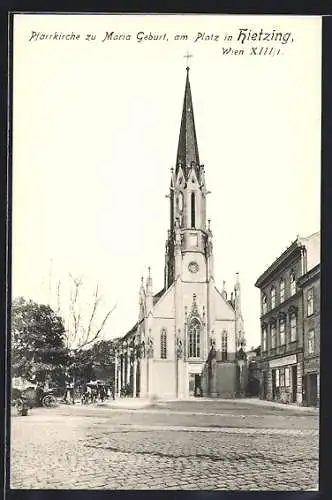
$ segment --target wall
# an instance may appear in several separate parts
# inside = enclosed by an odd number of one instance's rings
[[[238,368],[235,363],[219,362],[217,360],[216,367],[216,375],[217,379],[216,383],[217,391],[218,396],[224,398],[231,398],[236,396],[237,388],[237,372]]]
[[[153,312],[153,316],[158,317],[173,318],[175,317],[174,296],[174,286],[169,288],[154,306],[152,312]]]
[[[170,399],[174,399],[176,396],[176,365],[173,361],[167,360],[163,360],[149,359],[150,365],[149,364],[150,375],[150,383],[149,392],[150,396],[159,398]]]
[[[299,351],[302,347],[303,339],[303,309],[302,292],[301,288],[297,286],[295,295],[291,295],[291,284],[290,277],[292,272],[294,272],[297,280],[301,275],[301,254],[299,249],[295,249],[293,255],[287,259],[283,266],[275,272],[272,272],[267,284],[261,289],[261,301],[264,294],[267,296],[268,302],[267,313],[261,316],[261,334],[262,356],[267,359],[285,355]],[[290,316],[294,307],[297,315],[297,336],[296,341],[290,342]],[[286,322],[285,327],[285,343],[280,345],[279,322],[279,317],[280,313],[284,314]],[[276,327],[276,347],[272,348],[271,335],[271,324],[274,320]],[[285,300],[280,303],[280,297],[279,288],[281,278],[285,280]],[[263,352],[263,323],[267,328],[267,350]],[[276,305],[272,310],[271,305],[271,289],[274,285],[276,292]]]
[[[181,277],[184,282],[193,282],[191,283],[200,282],[206,282],[206,260],[203,254],[197,251],[187,251],[183,254],[182,265],[182,275]],[[188,268],[189,262],[195,261],[199,266],[198,272],[194,273],[190,272]],[[199,243],[203,237],[199,231],[197,235]],[[185,238],[189,239],[189,234],[185,234]]]
[[[311,328],[315,330],[315,349],[314,356],[319,356],[320,352],[320,279],[318,279],[305,286],[303,290],[304,310],[304,335],[305,341],[304,350],[304,354],[306,358],[311,356],[308,352],[308,332]],[[307,314],[307,293],[310,288],[314,288],[314,312],[312,316],[308,317]]]
[[[306,247],[307,261],[307,271],[308,271],[317,265],[320,261],[320,252],[321,248],[320,241],[320,232],[317,232],[307,238],[302,239]]]

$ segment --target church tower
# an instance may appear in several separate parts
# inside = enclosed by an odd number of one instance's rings
[[[212,233],[206,222],[206,203],[207,193],[205,181],[204,165],[200,164],[194,117],[193,104],[189,76],[189,67],[186,67],[187,72],[182,114],[175,169],[171,168],[171,177],[169,198],[170,202],[170,227],[166,244],[165,281],[165,289],[169,288],[179,275],[192,281],[195,272],[200,281],[204,280],[208,281],[209,277],[213,275],[212,251]]]

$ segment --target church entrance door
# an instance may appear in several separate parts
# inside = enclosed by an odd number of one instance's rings
[[[189,373],[189,396],[194,396],[195,394],[195,374],[191,373]]]
[[[202,396],[201,383],[201,375],[197,374],[195,374],[195,381],[194,396]]]

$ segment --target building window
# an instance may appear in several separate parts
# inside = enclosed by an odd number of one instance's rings
[[[276,326],[277,325],[273,324],[271,326],[271,348],[275,348],[276,346]]]
[[[222,333],[221,351],[221,357],[223,361],[226,361],[227,359],[227,332],[225,329]]]
[[[295,313],[292,313],[290,317],[290,341],[292,342],[296,341],[297,335],[297,318]]]
[[[307,292],[307,315],[310,316],[312,315],[314,311],[313,304],[313,288],[309,288]]]
[[[290,276],[290,288],[291,296],[295,295],[296,291],[296,279],[295,274],[293,271]]]
[[[195,194],[193,193],[191,193],[191,227],[194,228],[195,228]]]
[[[275,372],[275,386],[278,387],[280,386],[280,373],[279,369],[276,369]]]
[[[261,350],[266,351],[267,349],[267,331],[266,327],[263,327],[262,334],[262,345],[263,349]]]
[[[290,385],[290,369],[289,367],[285,367],[285,387],[289,387]]]
[[[280,282],[280,303],[284,302],[285,298],[285,283],[283,279]]]
[[[267,310],[267,299],[266,295],[263,295],[262,300],[262,313],[265,314],[266,314]]]
[[[189,357],[192,358],[199,358],[200,356],[200,332],[201,326],[199,321],[195,318],[191,321],[191,323],[189,329]]]
[[[314,329],[312,329],[308,331],[308,353],[310,354],[314,354],[315,348],[315,340]]]
[[[275,308],[276,304],[276,292],[274,287],[272,287],[271,292],[271,309]]]
[[[279,331],[280,345],[284,345],[285,343],[285,321],[283,318],[279,320]]]
[[[165,329],[162,329],[160,337],[160,355],[161,359],[167,359],[167,333]]]

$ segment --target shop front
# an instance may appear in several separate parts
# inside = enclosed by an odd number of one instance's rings
[[[295,354],[271,360],[270,360],[269,365],[272,381],[272,400],[285,403],[301,403],[302,397],[302,384],[301,375],[302,369],[300,361],[297,354]]]

